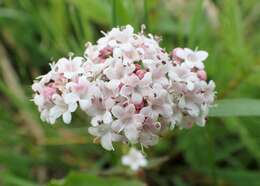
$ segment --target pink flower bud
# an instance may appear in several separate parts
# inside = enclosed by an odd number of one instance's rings
[[[138,70],[137,69],[136,74],[139,78],[140,79],[142,79],[144,76],[145,72],[142,70]]]
[[[42,93],[45,98],[50,99],[51,99],[52,95],[56,92],[56,89],[51,87],[47,87],[49,86],[43,88],[43,92]]]
[[[105,59],[112,54],[112,50],[113,52],[112,48],[107,47],[101,50],[100,51],[99,56],[101,59]]]
[[[137,70],[141,70],[141,65],[139,64],[135,64],[135,68],[136,72]]]
[[[180,64],[182,61],[182,59],[181,61],[178,57],[175,61],[176,64]]]
[[[178,51],[179,53],[184,50],[181,48],[176,48],[172,50],[171,55],[173,59],[174,57],[174,60],[175,64],[179,64],[184,60],[181,58],[180,57],[177,53]]]
[[[144,101],[140,102],[142,103],[136,104],[134,105],[137,112],[139,112],[144,106]]]
[[[207,75],[205,71],[203,70],[199,70],[197,73],[197,74],[199,78],[200,79],[205,81],[206,79],[207,81]]]
[[[122,83],[120,83],[118,88],[119,88],[120,91],[121,89],[122,88],[124,84]]]

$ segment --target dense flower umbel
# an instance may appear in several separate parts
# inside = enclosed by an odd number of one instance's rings
[[[32,87],[35,92],[33,100],[38,107],[41,114],[41,119],[52,124],[61,116],[66,124],[71,122],[71,113],[79,108],[91,117],[91,125],[89,128],[89,133],[99,139],[103,147],[108,150],[113,150],[112,142],[117,141],[128,142],[134,144],[139,143],[143,146],[147,147],[156,144],[162,129],[173,128],[178,125],[181,128],[189,128],[195,123],[200,126],[204,127],[209,108],[213,104],[215,93],[215,85],[213,81],[206,82],[207,76],[205,71],[203,62],[208,56],[207,52],[203,51],[193,51],[189,49],[176,48],[169,54],[159,46],[158,38],[151,35],[146,36],[143,32],[136,34],[131,26],[127,25],[126,27],[120,28],[113,28],[109,33],[104,33],[104,37],[100,38],[94,46],[89,42],[86,46],[84,57],[62,58],[55,64],[51,64],[51,71],[45,75],[38,78],[35,82]]]

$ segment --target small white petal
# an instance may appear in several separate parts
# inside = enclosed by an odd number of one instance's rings
[[[109,124],[110,123],[113,121],[111,113],[108,111],[107,110],[103,116],[103,121],[105,124]]]
[[[122,120],[115,120],[112,124],[112,129],[117,132],[119,132],[123,130],[125,126],[121,121]]]
[[[92,104],[90,100],[88,99],[82,99],[79,101],[80,107],[81,109],[85,111],[86,110],[91,107]]]
[[[136,143],[138,138],[139,132],[136,128],[137,127],[130,126],[132,127],[127,127],[124,131],[127,138],[130,142],[135,143]]]
[[[122,164],[125,165],[130,165],[132,163],[130,158],[127,156],[123,156],[122,159]]]
[[[73,93],[67,93],[69,94],[65,94],[64,97],[64,102],[67,104],[74,103],[78,101],[79,100],[79,96],[77,94]]]
[[[137,171],[139,169],[139,165],[136,163],[132,163],[130,166],[133,171]]]
[[[43,96],[37,95],[35,95],[33,100],[36,105],[40,106],[44,104],[44,100]]]
[[[100,137],[102,134],[100,133],[98,128],[96,127],[89,127],[88,130],[89,133],[94,136]]]
[[[188,90],[192,91],[194,88],[194,83],[190,81],[189,82],[188,80],[187,85]]]
[[[72,78],[74,74],[75,73],[69,72],[65,72],[64,74],[64,78],[65,77],[68,79],[72,79]]]
[[[98,126],[102,120],[102,117],[98,115],[98,116],[93,117],[91,120],[91,125],[94,126]]]
[[[205,51],[200,51],[196,52],[196,54],[197,58],[201,61],[203,61],[208,57],[208,53]]]
[[[125,109],[125,111],[128,115],[132,115],[136,112],[135,107],[133,104],[129,104]]]
[[[69,124],[71,121],[72,117],[70,112],[66,112],[62,115],[63,121],[67,124]]]
[[[54,118],[52,119],[57,119],[58,118],[62,115],[63,111],[60,107],[56,105],[55,107],[54,105],[54,107],[50,109],[50,117]]]
[[[185,59],[187,55],[185,51],[182,49],[178,49],[176,52],[176,56],[182,59]]]
[[[112,114],[117,118],[123,117],[122,116],[124,113],[124,109],[120,106],[117,105],[113,107],[112,110]]]
[[[68,105],[68,111],[73,112],[75,112],[77,108],[78,104],[76,103],[72,103]]]
[[[101,144],[103,148],[109,151],[114,150],[112,143],[112,141],[111,134],[109,133],[106,134],[101,137]]]
[[[126,97],[130,95],[132,93],[133,89],[132,87],[127,86],[123,86],[120,91],[120,93],[121,95]]]

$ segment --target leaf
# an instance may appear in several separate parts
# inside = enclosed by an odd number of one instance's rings
[[[260,130],[259,125],[259,120],[256,120],[255,123],[253,122],[252,118],[246,118],[248,119],[242,122],[241,117],[240,119],[236,118],[227,118],[226,120],[227,124],[226,125],[229,130],[238,134],[240,138],[242,143],[255,158],[259,161],[260,159],[260,150],[259,145],[260,147],[259,138],[259,134],[253,135],[253,131],[257,131],[258,132]],[[250,125],[247,124],[249,123]]]
[[[221,4],[220,13],[220,23],[221,28],[220,30],[222,34],[221,33],[222,40],[220,41],[224,42],[225,46],[234,56],[235,57],[243,57],[245,54],[245,47],[243,35],[244,31],[243,24],[241,16],[241,12],[238,0],[234,0],[232,1],[228,1],[224,2],[224,0]]]
[[[18,186],[16,185],[23,186],[37,186],[37,184],[33,183],[30,181],[28,181],[13,175],[8,173],[1,173],[0,175],[1,181],[0,183],[3,183],[3,185],[10,186]]]
[[[182,130],[178,137],[178,141],[177,148],[183,152],[185,159],[191,166],[198,169],[199,168],[205,168],[209,169],[210,167],[210,163],[209,150],[207,138],[205,128],[194,127],[192,130]]]
[[[198,31],[198,28],[202,27],[201,26],[201,20],[203,17],[202,18],[203,8],[203,1],[201,0],[197,0],[195,4],[195,7],[193,15],[191,19],[190,26],[191,24],[189,31],[190,40],[189,41],[189,46],[194,47],[195,40],[197,36]]]
[[[144,186],[144,184],[137,180],[133,180],[125,179],[117,177],[110,177],[98,176],[90,174],[84,173],[78,173],[74,172],[74,173],[69,174],[69,176],[63,180],[53,180],[47,185],[50,186],[69,186],[73,185],[82,186],[102,186],[106,185],[113,186],[119,186],[117,185],[124,186]]]
[[[106,1],[98,0],[92,1],[94,0],[76,0],[74,1],[70,1],[73,3],[78,7],[81,15],[85,18],[90,19],[100,24],[104,25],[108,25],[110,21],[110,17],[111,13],[110,12],[109,5]]]
[[[25,21],[29,19],[28,15],[25,14],[25,13],[18,11],[14,9],[6,8],[0,8],[0,21],[5,19],[7,20],[8,18],[10,22],[10,20],[21,21]]]
[[[134,10],[135,10],[133,3],[133,1],[127,0],[122,1],[118,0],[116,2],[116,11],[117,21],[117,25],[121,25],[122,26],[128,24],[130,24],[135,27],[136,25],[136,21],[135,17],[136,15]]]
[[[8,95],[12,95],[15,91],[15,96],[10,96],[11,99],[16,102],[17,101],[13,99],[16,99],[22,103],[28,105],[23,101],[27,99],[19,82],[18,77],[14,69],[13,68],[4,48],[0,42],[0,54],[2,57],[2,59],[0,59],[0,71],[1,71],[3,75],[3,79],[4,79],[7,85],[6,89],[5,86],[0,80],[0,90],[1,90]],[[38,123],[33,117],[32,113],[29,111],[25,112],[25,111],[21,109],[20,111],[21,116],[25,119],[25,123],[28,129],[30,130],[37,141],[37,142],[42,143],[44,138],[44,133],[41,127]]]
[[[210,110],[209,116],[214,117],[221,117],[240,116],[260,116],[260,100],[256,99],[224,99],[226,100],[221,100],[217,102],[217,105]]]
[[[244,170],[238,170],[226,169],[228,170],[223,169],[219,169],[218,168],[217,173],[219,177],[220,178],[226,181],[230,182],[234,185],[239,186],[243,186],[247,185],[254,186],[259,186],[259,172],[248,171]]]

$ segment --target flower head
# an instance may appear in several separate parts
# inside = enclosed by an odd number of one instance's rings
[[[131,25],[119,28],[114,28],[98,40],[96,44],[87,43],[84,57],[61,58],[57,62],[52,64],[50,72],[36,79],[32,87],[34,94],[33,101],[38,107],[42,120],[52,124],[61,117],[65,123],[70,123],[72,119],[72,114],[79,107],[90,119],[89,133],[107,150],[114,150],[112,143],[119,141],[134,144],[138,143],[145,147],[151,146],[156,144],[162,131],[177,126],[181,128],[189,128],[195,124],[201,127],[205,125],[209,109],[213,105],[215,96],[215,85],[213,81],[207,82],[207,74],[203,64],[208,55],[207,51],[193,50],[186,48],[177,48],[168,54],[159,44],[159,40],[151,34],[145,35],[143,31],[135,34]],[[124,158],[123,163],[131,165],[134,170],[145,165],[146,161],[140,152],[135,149],[131,149],[130,154]]]

